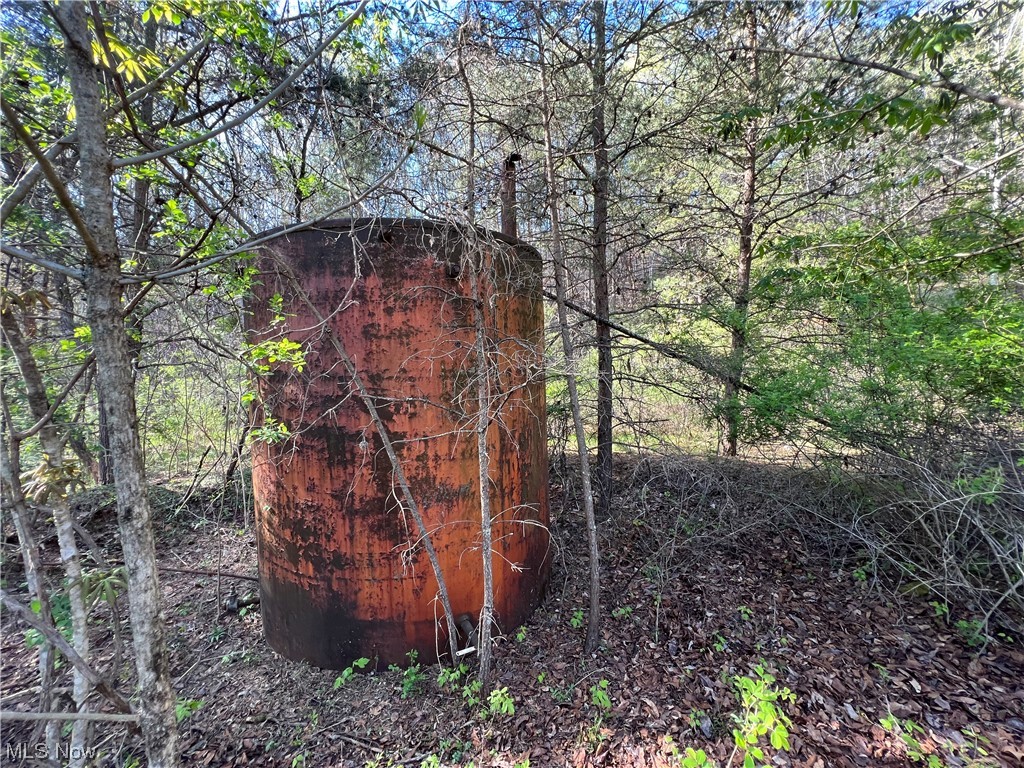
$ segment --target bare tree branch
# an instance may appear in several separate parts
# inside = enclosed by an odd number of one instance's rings
[[[201,135],[174,145],[133,157],[114,160],[113,167],[118,168],[139,164],[170,155],[204,142],[247,121],[280,95],[295,79],[320,57],[323,52],[345,31],[361,16],[370,0],[360,0],[359,5],[319,46],[269,93],[249,109],[237,117]]]

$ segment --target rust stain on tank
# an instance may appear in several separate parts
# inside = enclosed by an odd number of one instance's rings
[[[357,219],[332,221],[274,238],[260,249],[260,275],[247,308],[247,332],[251,343],[288,339],[306,348],[306,365],[301,372],[280,364],[258,382],[262,414],[289,428],[286,440],[253,442],[253,475],[263,619],[268,642],[283,655],[329,668],[342,668],[361,655],[400,665],[413,648],[428,661],[447,650],[446,628],[435,577],[411,516],[404,510],[383,445],[331,342],[330,333],[340,338],[375,400],[437,550],[455,614],[478,615],[483,597],[476,445],[473,427],[476,367],[468,269],[484,274],[489,345],[495,352],[495,388],[500,406],[490,432],[496,617],[507,630],[523,623],[540,599],[549,567],[545,394],[542,370],[543,317],[540,258],[534,249],[495,233],[420,220]],[[296,289],[296,282],[326,322],[321,324]]]

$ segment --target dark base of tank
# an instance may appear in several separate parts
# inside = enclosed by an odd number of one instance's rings
[[[273,649],[290,660],[303,661],[323,669],[343,669],[359,658],[367,658],[381,667],[393,664],[403,667],[410,663],[409,652],[415,649],[417,661],[430,664],[440,661],[447,662],[450,655],[446,621],[439,603],[437,621],[401,623],[355,619],[341,604],[328,609],[315,603],[307,592],[291,584],[278,581],[272,585],[264,577],[261,581],[261,611],[265,637]],[[523,578],[514,603],[519,606],[521,615],[497,616],[502,631],[510,631],[526,621],[543,598],[548,578],[548,567],[533,578]],[[469,610],[453,606],[456,615],[469,613],[475,625],[479,612],[479,606]],[[465,646],[465,638],[460,637],[459,646]]]

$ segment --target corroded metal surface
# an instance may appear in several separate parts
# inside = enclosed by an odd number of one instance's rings
[[[478,409],[469,269],[483,276],[495,417],[490,430],[496,614],[501,627],[508,630],[523,622],[540,598],[549,565],[545,407],[542,371],[543,316],[539,257],[534,250],[483,230],[458,230],[432,221],[339,220],[275,238],[260,250],[258,282],[248,308],[249,342],[289,339],[307,348],[304,370],[270,362],[271,374],[258,380],[261,413],[288,427],[287,439],[254,442],[253,465],[263,622],[269,643],[285,656],[337,669],[362,656],[400,664],[412,648],[428,661],[447,649],[446,629],[435,578],[412,516],[405,510],[380,438],[341,361],[332,335],[339,339],[374,398],[439,554],[455,614],[478,615],[482,601],[478,469],[473,421]]]

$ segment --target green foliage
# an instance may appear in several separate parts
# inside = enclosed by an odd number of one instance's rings
[[[1005,478],[1002,467],[994,466],[985,469],[977,476],[968,478],[960,477],[954,481],[954,487],[964,492],[967,496],[977,498],[984,504],[990,506],[995,504],[1005,485]]]
[[[55,627],[65,639],[71,642],[73,633],[71,620],[70,601],[69,594],[64,590],[51,594],[49,599],[51,616]],[[37,629],[29,628],[24,634],[24,642],[28,648],[38,647],[46,642],[45,637]],[[30,606],[33,613],[40,617],[42,608],[38,599],[33,599]]]
[[[986,639],[983,622],[977,619],[960,619],[954,625],[966,643],[973,648],[985,645]]]
[[[491,691],[488,697],[488,713],[490,717],[509,716],[515,714],[515,705],[514,698],[508,691],[508,687],[500,687]]]
[[[679,768],[715,768],[715,762],[711,760],[703,749],[695,749],[691,747],[687,747],[682,751],[675,743],[671,736],[666,736],[663,741],[666,748],[670,755],[676,762]]]
[[[201,699],[186,699],[178,698],[175,703],[175,712],[176,720],[180,723],[187,719],[204,706],[205,702]]]
[[[442,668],[437,675],[438,686],[444,691],[452,693],[459,692],[466,706],[472,710],[478,709],[482,702],[481,696],[482,686],[481,680],[469,677],[469,668],[463,663],[456,668]],[[490,694],[493,698],[488,700],[500,705],[503,700],[503,696],[508,694],[506,688],[504,693]]]
[[[906,757],[915,764],[919,764],[931,768],[946,768],[950,766],[968,765],[972,766],[989,765],[987,751],[981,742],[989,743],[967,728],[962,734],[973,739],[972,743],[961,738],[956,741],[951,740],[940,734],[930,734],[938,749],[950,757],[950,763],[946,762],[932,746],[926,747],[922,741],[930,736],[926,729],[911,719],[902,720],[894,715],[890,714],[880,720],[881,726],[890,733],[898,737],[903,742],[906,752]]]
[[[737,727],[732,730],[735,746],[734,754],[743,753],[743,768],[754,768],[758,761],[765,760],[762,739],[767,736],[768,741],[775,750],[789,750],[789,729],[793,724],[782,708],[782,704],[795,702],[795,695],[786,687],[776,688],[776,678],[765,670],[761,664],[754,668],[752,677],[738,677],[734,682],[741,708],[739,713],[733,716]]]
[[[933,608],[936,618],[940,618],[946,620],[949,614],[949,607],[947,603],[936,600],[929,603]]]
[[[91,611],[100,601],[110,605],[115,603],[119,595],[127,587],[125,566],[116,566],[109,569],[83,569],[82,577],[83,587],[87,608]]]
[[[370,660],[365,657],[358,658],[349,666],[342,670],[340,675],[334,680],[333,687],[336,690],[344,686],[354,678],[356,669],[363,669],[369,664]]]
[[[606,715],[612,709],[612,702],[608,691],[610,682],[606,679],[602,679],[595,685],[590,687],[591,701],[592,705],[596,708],[600,717]]]
[[[451,692],[455,691],[462,682],[468,676],[468,666],[462,662],[457,668],[443,667],[439,670],[437,681],[439,687],[443,690]]]
[[[276,364],[282,364],[290,366],[297,372],[301,372],[305,366],[305,352],[302,345],[287,338],[276,340],[270,340],[246,346],[244,357],[256,374],[261,375],[269,374]]]
[[[462,687],[461,694],[466,706],[470,709],[476,709],[482,702],[481,695],[482,687],[482,683],[478,678],[467,680]]]
[[[583,627],[584,623],[584,611],[581,609],[576,609],[570,619],[570,626],[574,629],[579,629]]]
[[[800,317],[826,317],[843,333],[764,349],[749,358],[747,380],[754,390],[743,397],[744,433],[749,440],[777,439],[812,418],[840,442],[894,447],[943,425],[954,413],[986,418],[1024,412],[1024,347],[1016,341],[1024,336],[1024,304],[1004,288],[1020,268],[1013,265],[1012,249],[988,247],[1001,236],[966,209],[962,232],[937,221],[931,232],[899,240],[875,238],[854,225],[820,238],[792,238],[775,242],[765,256],[765,269],[752,290],[754,298],[779,308],[762,316],[761,322],[785,325]],[[987,476],[964,488],[982,494],[998,491],[996,476]],[[1012,231],[1024,231],[1024,221],[1003,222]]]
[[[406,699],[418,694],[421,690],[426,677],[421,665],[417,662],[418,652],[414,650],[410,650],[406,655],[409,662],[409,666],[403,669],[398,666],[393,664],[389,666],[389,671],[395,672],[401,674],[401,698]]]

